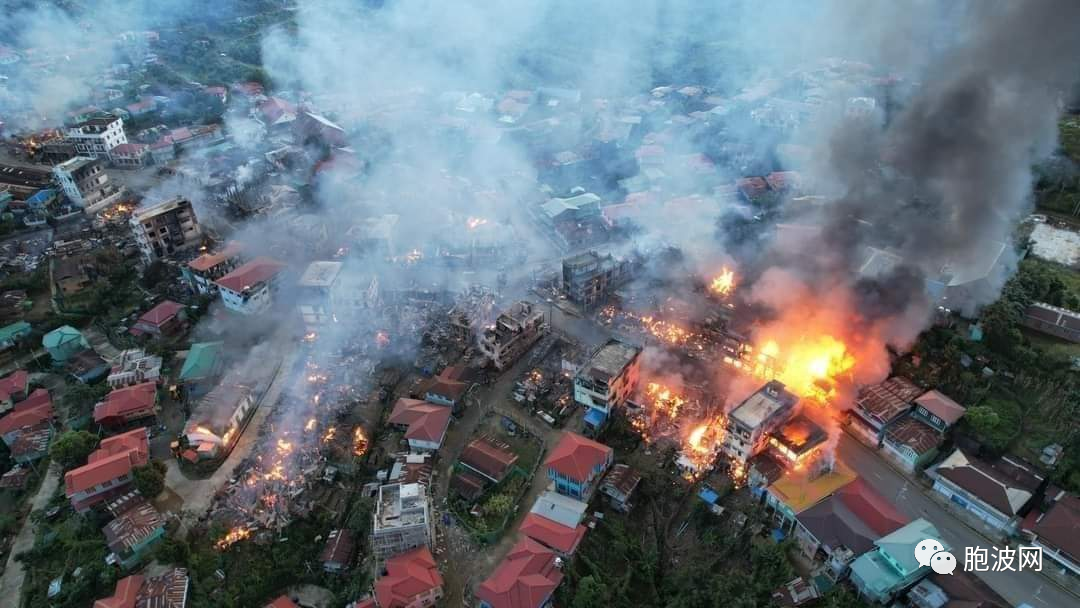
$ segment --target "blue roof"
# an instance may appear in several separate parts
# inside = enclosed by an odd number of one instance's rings
[[[598,427],[603,424],[606,417],[602,411],[594,408],[589,408],[589,412],[584,417],[585,422],[591,426]]]
[[[700,498],[707,503],[712,504],[716,504],[719,499],[719,494],[710,487],[704,485],[698,492],[699,499]]]
[[[27,204],[43,204],[52,198],[54,198],[56,194],[54,190],[50,189],[43,189],[38,191],[33,195],[26,199]]]

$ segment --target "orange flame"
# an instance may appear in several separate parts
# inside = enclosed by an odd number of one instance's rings
[[[239,541],[244,540],[250,537],[252,532],[250,529],[243,526],[239,526],[230,530],[221,538],[216,541],[215,546],[217,550],[222,551]]]
[[[361,426],[357,426],[354,431],[353,440],[353,452],[355,456],[363,456],[366,452],[368,448],[368,440]]]
[[[767,340],[759,350],[752,372],[756,376],[766,379],[775,379],[785,384],[788,389],[802,397],[814,399],[826,404],[835,394],[834,380],[852,371],[856,363],[856,359],[843,342],[831,335],[822,334],[812,338],[803,337],[781,349],[775,340]]]
[[[736,285],[734,271],[725,266],[723,266],[719,275],[713,278],[709,286],[709,291],[714,294],[720,296],[727,296],[732,293]]]

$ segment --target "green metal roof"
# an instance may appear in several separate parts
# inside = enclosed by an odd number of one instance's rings
[[[910,574],[920,567],[913,551],[918,543],[926,539],[935,539],[942,543],[946,550],[950,550],[948,545],[941,541],[941,536],[935,526],[925,519],[920,518],[877,540],[875,544],[894,561],[904,568],[904,575]]]
[[[55,329],[44,336],[42,340],[42,345],[46,348],[54,348],[64,344],[82,339],[82,334],[76,329],[68,325],[64,325]]]
[[[216,342],[194,343],[190,348],[181,370],[179,377],[181,381],[197,380],[207,377],[213,373],[217,362],[220,357],[223,345],[221,341]]]
[[[29,334],[31,330],[31,325],[27,322],[23,321],[19,321],[0,328],[0,342],[11,340],[21,335]]]

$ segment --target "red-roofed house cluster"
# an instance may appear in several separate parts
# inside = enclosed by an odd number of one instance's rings
[[[47,453],[49,443],[55,430],[54,422],[55,414],[50,395],[47,389],[40,388],[35,390],[19,402],[14,404],[14,409],[6,413],[0,420],[0,437],[8,447],[15,462],[22,464],[30,463],[41,458]]]
[[[572,432],[564,432],[545,460],[544,467],[554,490],[541,495],[520,524],[518,541],[489,577],[476,586],[475,594],[482,608],[540,608],[550,605],[554,591],[562,581],[564,560],[571,557],[584,537],[587,529],[584,523],[587,502],[612,464],[613,450],[609,447]]]
[[[930,462],[938,452],[937,448],[944,442],[946,432],[964,416],[965,408],[937,390],[926,391],[905,378],[893,377],[883,382],[861,388],[851,413],[848,428],[865,442],[881,449],[883,454],[908,471],[913,472]]]
[[[87,464],[67,472],[65,476],[65,494],[77,512],[84,513],[96,506],[130,491],[135,467],[145,466],[149,461],[149,451],[148,434],[145,428],[140,428],[102,440],[97,450],[89,456]]]
[[[101,426],[114,429],[123,428],[138,423],[142,424],[152,420],[156,416],[157,396],[157,383],[152,381],[113,390],[107,395],[105,400],[95,405],[94,412],[94,421]]]
[[[412,451],[425,452],[436,451],[441,445],[449,426],[452,412],[450,407],[443,405],[438,405],[416,399],[400,398],[396,403],[386,423],[405,430],[405,437]]]
[[[116,584],[115,590],[112,596],[95,601],[93,608],[186,608],[189,590],[189,578],[185,568],[172,568],[163,574],[155,577],[145,577],[141,575],[133,575],[120,579]]]

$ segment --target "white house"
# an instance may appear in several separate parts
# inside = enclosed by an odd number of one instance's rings
[[[273,303],[273,298],[278,288],[284,264],[270,258],[260,256],[246,263],[225,275],[216,281],[224,305],[230,310],[243,314],[259,314],[269,309]]]

